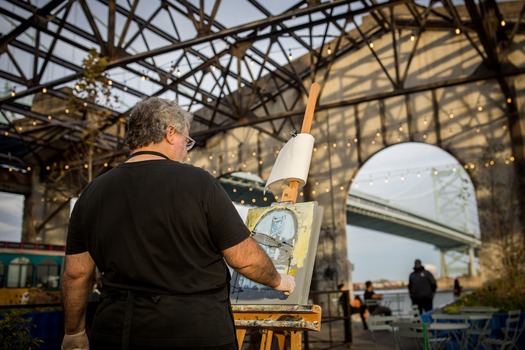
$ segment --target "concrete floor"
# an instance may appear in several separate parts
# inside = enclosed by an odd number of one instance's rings
[[[343,320],[337,320],[335,321],[322,323],[320,332],[307,332],[303,333],[303,349],[314,350],[332,349],[339,350],[353,349],[360,350],[395,350],[396,348],[393,336],[390,332],[375,332],[375,336],[377,341],[377,348],[374,344],[374,340],[370,331],[364,329],[360,321],[356,321],[352,323],[352,343],[345,342],[344,324]],[[251,334],[246,337],[242,350],[251,350],[259,349],[260,341],[260,335],[256,334]],[[418,349],[416,345],[411,343],[403,343],[403,350],[414,350]],[[278,345],[275,340],[272,345],[272,349],[278,349]]]
[[[316,350],[329,349],[334,349],[339,350],[346,349],[369,350],[396,350],[394,336],[389,332],[374,332],[377,343],[376,348],[371,332],[364,329],[360,321],[352,323],[352,343],[345,343],[344,328],[344,324],[342,320],[338,320],[333,322],[322,324],[320,332],[308,332],[308,349]],[[416,347],[411,347],[409,343],[406,350],[417,349]]]

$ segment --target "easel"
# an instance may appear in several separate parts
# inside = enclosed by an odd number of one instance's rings
[[[283,349],[288,348],[293,350],[297,350],[301,349],[303,331],[320,331],[321,321],[321,307],[317,305],[232,305],[236,330],[238,348],[241,349],[247,330],[259,330],[262,334],[260,350],[271,350],[273,336],[275,335],[279,345],[279,349]]]
[[[241,349],[247,330],[256,330],[261,332],[262,336],[260,350],[270,350],[272,345],[273,335],[278,340],[279,349],[289,348],[293,350],[299,350],[302,346],[302,331],[320,331],[322,310],[320,306],[316,305],[233,305],[232,308],[236,329],[238,348]],[[307,105],[302,126],[301,133],[310,133],[311,125],[316,102],[319,91],[319,84],[314,82],[311,87]],[[295,205],[298,193],[299,181],[293,180],[284,188],[280,202],[290,202]]]

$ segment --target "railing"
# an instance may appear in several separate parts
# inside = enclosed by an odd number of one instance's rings
[[[311,303],[321,306],[322,310],[321,332],[323,333],[323,337],[308,331],[304,333],[304,348],[309,349],[309,343],[320,344],[321,347],[316,346],[315,349],[329,349],[338,346],[352,343],[352,331],[351,308],[350,304],[349,291],[310,291],[310,297]]]

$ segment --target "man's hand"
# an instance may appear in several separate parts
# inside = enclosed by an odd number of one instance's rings
[[[89,350],[89,341],[85,329],[81,332],[77,333],[71,335],[65,334],[63,340],[61,350]]]
[[[289,295],[294,292],[295,286],[295,280],[293,276],[285,274],[280,274],[281,278],[281,280],[280,284],[276,287],[275,286],[275,290],[282,291],[283,291],[285,295]]]

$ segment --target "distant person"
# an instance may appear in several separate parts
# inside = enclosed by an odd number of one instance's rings
[[[455,299],[459,298],[461,296],[463,287],[460,285],[459,280],[457,277],[454,282],[453,293]]]
[[[366,289],[364,294],[365,304],[367,304],[368,310],[371,315],[380,315],[391,316],[392,312],[390,308],[383,306],[379,304],[382,299],[383,301],[383,295],[375,293],[372,282],[367,280],[365,283]],[[378,303],[366,303],[370,300],[376,301]]]
[[[437,287],[437,284],[433,275],[422,266],[420,259],[416,259],[414,265],[413,272],[410,274],[408,288],[411,300],[412,300],[412,305],[417,305],[420,313],[432,310],[433,308],[433,301]]]

